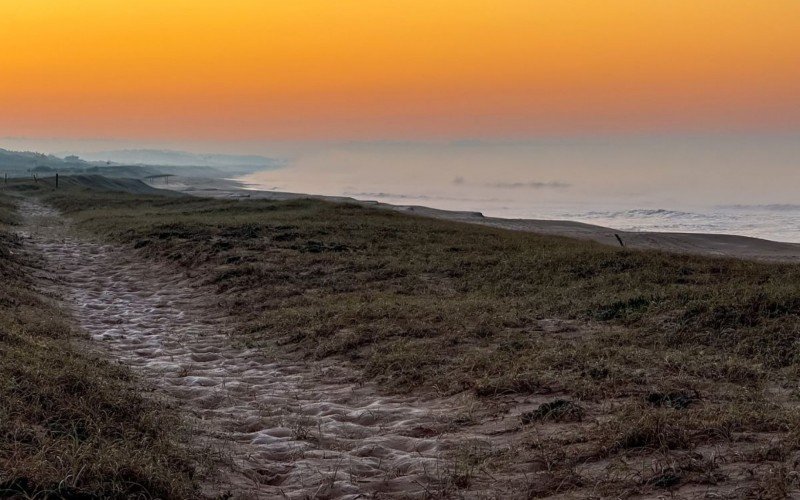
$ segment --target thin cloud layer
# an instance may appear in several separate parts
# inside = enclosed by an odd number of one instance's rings
[[[528,182],[507,182],[487,183],[486,186],[489,187],[505,189],[565,189],[571,187],[571,184],[565,182],[555,181],[546,182],[536,181],[530,181]]]

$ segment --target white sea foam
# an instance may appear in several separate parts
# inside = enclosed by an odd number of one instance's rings
[[[735,207],[712,207],[689,212],[661,209],[640,209],[609,211],[565,211],[557,215],[564,218],[631,231],[651,231],[735,234],[774,240],[800,243],[800,206],[783,206],[779,208],[764,206],[739,206]]]

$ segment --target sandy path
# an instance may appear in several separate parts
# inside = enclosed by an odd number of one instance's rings
[[[20,231],[28,244],[44,257],[49,274],[42,277],[47,288],[65,298],[82,328],[113,358],[133,369],[156,390],[187,412],[200,441],[225,450],[236,466],[222,472],[211,492],[231,491],[239,498],[361,498],[373,496],[422,496],[440,489],[452,473],[444,455],[474,435],[461,432],[446,438],[434,430],[453,417],[456,409],[453,400],[427,400],[379,395],[373,386],[347,381],[348,370],[271,360],[258,351],[236,346],[228,334],[233,323],[216,307],[210,294],[192,284],[185,276],[162,265],[145,262],[118,247],[78,238],[70,231],[68,221],[53,210],[27,199],[20,205],[25,222]]]

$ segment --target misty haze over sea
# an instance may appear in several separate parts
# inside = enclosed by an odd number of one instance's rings
[[[298,153],[286,168],[247,176],[241,179],[258,189],[348,196],[397,204],[422,205],[445,209],[479,211],[485,215],[512,218],[550,218],[574,220],[628,230],[738,234],[790,242],[800,242],[800,140],[795,136],[757,136],[693,137],[639,137],[549,140],[501,143],[475,141],[441,144],[390,143],[336,145]]]

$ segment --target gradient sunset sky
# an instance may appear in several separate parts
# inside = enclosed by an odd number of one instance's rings
[[[448,140],[464,138],[516,139],[553,134],[684,132],[779,132],[800,130],[800,3],[796,0],[541,0],[188,0],[0,0],[0,136],[188,140]]]

